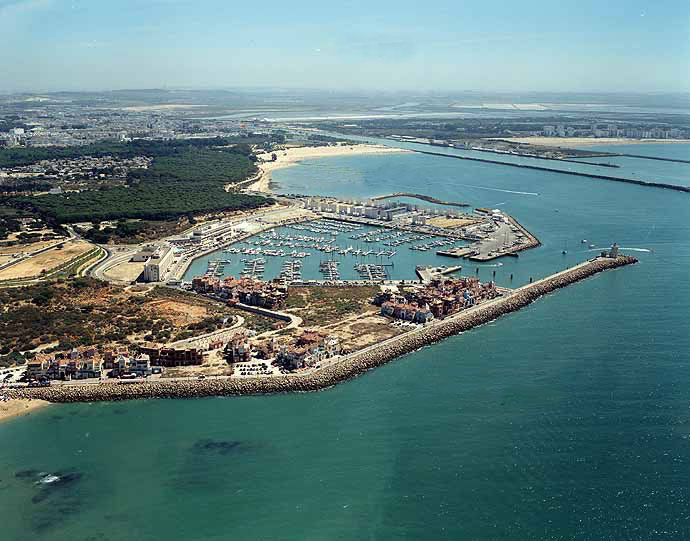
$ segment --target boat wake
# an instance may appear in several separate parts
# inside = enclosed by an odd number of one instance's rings
[[[624,250],[631,251],[648,253],[652,253],[652,250],[643,248],[636,248],[622,247],[619,249]]]
[[[642,248],[620,247],[620,250],[648,253],[653,253],[653,250]],[[605,248],[601,247],[598,247],[596,248],[591,248],[586,251],[588,251],[592,252],[593,251],[599,251]]]
[[[458,184],[456,185],[461,186],[473,188],[493,191],[523,195],[539,196],[539,193],[533,192],[526,192],[510,190],[494,188],[478,186],[474,185]]]

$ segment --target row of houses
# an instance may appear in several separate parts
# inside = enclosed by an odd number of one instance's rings
[[[234,336],[237,331],[233,329],[221,329],[204,335],[165,344],[147,342],[137,347],[135,353],[131,353],[128,347],[121,347],[107,350],[101,353],[94,347],[75,348],[67,352],[56,353],[51,355],[40,354],[26,366],[30,379],[72,380],[77,379],[100,378],[104,372],[114,370],[116,375],[132,374],[142,378],[158,372],[164,367],[195,365],[203,364],[214,351],[222,349]]]
[[[343,346],[338,338],[319,331],[307,331],[289,343],[281,344],[278,350],[276,358],[277,363],[291,370],[313,367],[326,360],[343,353]]]
[[[263,281],[246,278],[237,279],[230,277],[223,280],[214,277],[200,276],[192,279],[192,289],[199,293],[211,293],[232,303],[238,303],[270,309],[277,309],[283,306],[287,300],[288,292],[287,286],[279,281]]]
[[[478,278],[469,277],[457,279],[442,277],[421,286],[411,286],[407,288],[402,288],[399,292],[385,291],[378,293],[373,300],[373,304],[381,307],[381,315],[394,318],[421,323],[425,323],[435,318],[441,318],[459,311],[480,302],[494,298],[499,295],[493,282],[481,283]]]
[[[79,349],[74,349],[69,352],[57,353],[53,355],[40,355],[26,365],[29,379],[40,380],[72,380],[94,378],[100,378],[105,371],[114,370],[117,375],[134,375],[138,377],[147,377],[154,372],[149,356],[144,354],[130,355],[128,350],[110,351],[100,354],[94,347]]]

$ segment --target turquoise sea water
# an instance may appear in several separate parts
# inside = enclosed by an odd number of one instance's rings
[[[355,196],[409,190],[507,210],[538,236],[544,244],[497,268],[480,269],[480,275],[509,285],[509,272],[517,285],[590,257],[580,240],[604,246],[616,241],[639,258],[641,264],[598,275],[541,299],[524,310],[409,355],[354,380],[322,392],[298,395],[67,405],[55,406],[0,425],[0,515],[2,539],[52,540],[203,539],[685,539],[690,537],[690,304],[690,198],[684,193],[421,155],[371,156],[306,161],[303,165],[277,171],[274,176],[283,191]],[[39,471],[62,475],[66,481],[41,486]]]

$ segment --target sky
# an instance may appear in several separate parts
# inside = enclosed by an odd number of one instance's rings
[[[690,0],[580,0],[573,2],[494,0],[489,2],[460,0],[421,2],[417,0],[322,1],[142,0],[0,0],[0,91],[103,90],[133,88],[230,88],[253,87],[305,88],[356,91],[457,91],[690,92]]]

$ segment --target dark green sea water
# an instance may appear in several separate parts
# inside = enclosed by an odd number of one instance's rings
[[[601,274],[550,295],[519,312],[404,357],[356,379],[323,392],[299,395],[55,406],[0,425],[0,540],[263,539],[690,539],[690,197],[682,193],[422,155],[352,157],[310,161],[273,175],[284,191],[360,196],[406,189],[507,210],[539,236],[544,245],[479,273],[487,280],[496,269],[498,282],[520,284],[590,257],[581,239],[600,245],[616,241],[641,259],[639,265]],[[39,471],[64,476],[66,482],[39,485]]]

